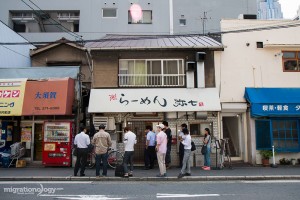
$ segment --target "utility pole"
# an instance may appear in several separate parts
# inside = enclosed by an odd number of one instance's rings
[[[206,29],[206,22],[208,19],[212,19],[210,18],[211,17],[207,18],[207,13],[210,11],[204,11],[203,16],[204,17],[201,17],[202,22],[203,34],[204,36]]]

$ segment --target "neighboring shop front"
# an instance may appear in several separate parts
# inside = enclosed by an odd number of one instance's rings
[[[245,93],[245,98],[250,104],[250,120],[251,136],[254,146],[251,153],[256,154],[256,163],[261,164],[259,153],[259,150],[271,150],[273,145],[276,152],[276,163],[283,157],[289,159],[293,158],[297,159],[299,157],[300,147],[300,88],[246,88]]]
[[[25,158],[28,161],[36,161],[40,162],[43,160],[43,165],[57,165],[57,161],[53,162],[48,159],[49,156],[56,160],[60,159],[54,157],[64,157],[67,161],[62,162],[59,165],[69,166],[71,163],[71,147],[64,147],[68,142],[67,146],[71,146],[72,139],[72,135],[74,131],[74,116],[72,112],[72,107],[74,100],[75,89],[74,84],[74,80],[70,78],[65,78],[63,79],[50,79],[30,80],[24,81],[24,89],[21,94],[23,95],[22,104],[18,109],[19,113],[15,114],[11,112],[12,119],[18,118],[15,121],[18,131],[15,132],[14,142],[22,142],[26,149]],[[51,151],[52,154],[45,154],[42,157],[44,151]],[[48,145],[45,143],[52,142],[52,144]],[[50,130],[50,128],[54,128],[57,130]],[[4,110],[0,112],[8,112]]]
[[[93,113],[93,119],[96,130],[100,124],[103,123],[107,125],[107,130],[110,132],[116,148],[123,150],[123,127],[128,126],[137,136],[137,144],[135,147],[135,163],[142,165],[144,161],[145,135],[145,127],[150,124],[156,132],[155,125],[167,120],[172,131],[173,142],[171,155],[172,165],[178,165],[178,149],[179,143],[177,139],[181,124],[186,123],[196,143],[200,149],[200,136],[203,136],[204,128],[209,128],[216,137],[218,134],[218,113],[221,109],[217,88],[170,88],[166,89],[158,88],[156,89],[92,89],[91,92],[88,112]]]

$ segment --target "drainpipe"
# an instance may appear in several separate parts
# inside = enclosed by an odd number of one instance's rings
[[[173,17],[173,0],[169,0],[169,9],[170,17],[169,15],[170,19],[170,35],[173,35],[174,34],[174,30]]]

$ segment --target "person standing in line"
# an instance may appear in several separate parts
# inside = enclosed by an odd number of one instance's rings
[[[85,176],[84,171],[85,173],[85,167],[87,162],[88,146],[90,143],[90,139],[88,135],[86,134],[87,130],[85,127],[80,127],[80,133],[76,135],[74,141],[74,145],[76,145],[77,151],[77,158],[74,170],[74,176],[77,176],[77,174],[79,170],[79,168],[81,169],[80,172],[80,176]]]
[[[162,124],[158,124],[160,125],[157,125],[157,129],[158,133],[156,137],[157,139],[157,143],[156,147],[158,163],[159,164],[160,174],[157,175],[157,177],[165,177],[167,176],[166,171],[165,159],[167,150],[167,136],[165,132],[163,131],[165,128],[166,127]]]
[[[124,138],[125,151],[123,163],[124,167],[124,177],[134,176],[133,175],[133,161],[134,149],[134,145],[137,143],[136,136],[133,132],[130,131],[129,127],[125,127],[124,130],[125,133]],[[128,170],[128,164],[130,164],[130,173]]]
[[[108,150],[111,146],[112,145],[111,138],[109,133],[105,132],[105,125],[103,124],[102,123],[99,127],[99,132],[97,132],[94,136],[92,140],[92,144],[94,144],[96,148],[95,150],[96,156],[96,177],[99,178],[100,176],[100,164],[102,160],[103,170],[102,176],[107,176],[107,167],[108,163],[107,162],[108,154]]]
[[[189,161],[191,153],[191,146],[192,148],[191,141],[191,137],[187,128],[183,128],[182,133],[183,131],[183,135],[184,134],[181,139],[181,142],[184,146],[184,152],[183,165],[180,174],[179,173],[178,178],[181,178],[185,176],[191,176],[190,163]]]
[[[184,150],[184,144],[183,146],[182,142],[180,142],[179,149],[179,157],[180,163],[180,167],[181,169],[183,164]],[[184,134],[182,130],[185,128],[187,128],[187,124],[183,123],[182,125],[181,123],[181,130],[178,137],[178,140],[181,141],[182,137],[183,135],[184,137]]]
[[[204,170],[210,170],[210,160],[211,144],[211,137],[210,130],[209,128],[205,128],[205,135],[203,140],[203,144],[207,147],[207,150],[205,154],[204,155],[204,166],[201,168]]]
[[[167,149],[165,161],[166,165],[166,169],[172,168],[171,167],[171,154],[172,138],[172,134],[171,130],[168,126],[168,122],[167,121],[163,121],[162,123],[165,127],[165,132],[167,136]]]
[[[145,132],[147,133],[146,138],[145,155],[145,170],[153,169],[154,167],[154,163],[156,155],[155,148],[156,134],[151,130],[153,130],[151,126],[146,126],[146,128]]]

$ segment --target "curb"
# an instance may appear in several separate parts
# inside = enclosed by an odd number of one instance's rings
[[[176,177],[168,177],[164,178],[154,177],[132,177],[128,178],[114,177],[103,177],[99,178],[93,177],[79,177],[69,176],[63,177],[33,176],[11,177],[12,176],[4,177],[0,177],[0,182],[7,181],[75,181],[73,182],[80,181],[93,181],[106,182],[111,181],[109,182],[118,181],[135,181],[133,182],[148,181],[152,182],[161,181],[169,182],[188,181],[247,181],[270,180],[300,180],[300,175],[271,175],[269,176],[196,176],[184,177],[180,179]]]

